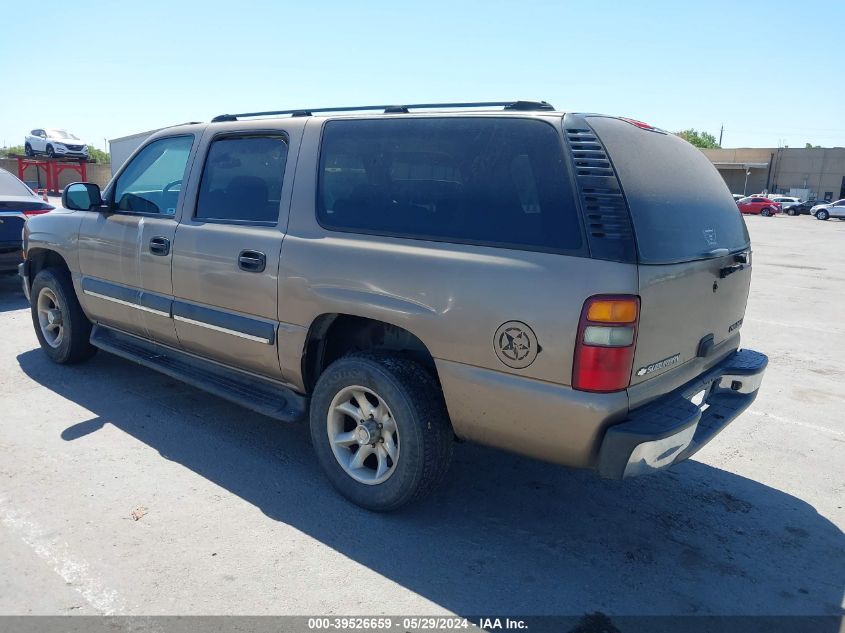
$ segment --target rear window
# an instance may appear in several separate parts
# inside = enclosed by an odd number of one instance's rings
[[[30,189],[17,178],[5,170],[0,169],[0,195],[17,196],[31,196],[33,195]]]
[[[635,232],[640,262],[646,264],[661,264],[702,259],[716,249],[741,250],[749,245],[749,239],[744,221],[723,179],[713,165],[701,151],[674,135],[643,130],[621,120],[607,117],[589,117],[588,121],[604,143],[616,170],[628,203]]]
[[[553,126],[541,121],[513,118],[468,118],[460,117],[330,121],[325,126],[322,143],[318,197],[318,219],[323,226],[335,230],[553,252],[573,252],[582,248],[581,229],[573,193],[567,176],[559,133]]]

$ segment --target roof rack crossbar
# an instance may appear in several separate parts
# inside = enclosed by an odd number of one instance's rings
[[[213,118],[211,122],[235,121],[241,118],[263,117],[280,115],[307,116],[314,113],[345,112],[380,110],[390,113],[405,113],[412,109],[468,108],[501,107],[512,110],[554,110],[553,106],[544,101],[535,102],[531,101],[498,101],[492,102],[431,103],[399,105],[395,104],[320,108],[302,108],[287,110],[268,111],[219,115]]]

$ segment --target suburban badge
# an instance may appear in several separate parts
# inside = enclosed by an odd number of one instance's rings
[[[669,367],[678,363],[680,359],[680,355],[679,353],[662,360],[640,368],[637,370],[636,375],[641,376]]]

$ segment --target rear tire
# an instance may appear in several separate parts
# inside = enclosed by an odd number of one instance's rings
[[[787,214],[790,216],[794,216],[793,217],[797,215],[797,213],[794,209],[790,208],[787,210]]]
[[[70,364],[82,362],[92,357],[98,349],[90,344],[90,337],[92,325],[83,312],[75,294],[69,273],[59,268],[47,268],[40,271],[33,281],[31,291],[31,315],[36,334],[42,349],[53,362],[60,364]]]
[[[825,210],[821,210],[816,213],[816,218],[819,220],[825,220],[825,221],[829,219],[829,213]]]
[[[321,375],[313,392],[310,411],[310,428],[312,443],[320,465],[337,491],[355,504],[372,511],[392,511],[431,492],[446,474],[451,460],[454,437],[441,389],[435,379],[419,364],[401,357],[379,353],[355,353],[335,361]]]
[[[25,155],[30,157],[34,155],[34,153],[30,144],[26,142],[25,147]]]

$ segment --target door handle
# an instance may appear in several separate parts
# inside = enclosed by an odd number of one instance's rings
[[[168,238],[160,236],[152,237],[149,243],[149,247],[150,251],[153,255],[164,256],[168,255],[170,251],[170,241]]]
[[[242,270],[248,272],[263,272],[266,267],[266,256],[263,252],[252,250],[242,250],[238,257],[238,267]]]

